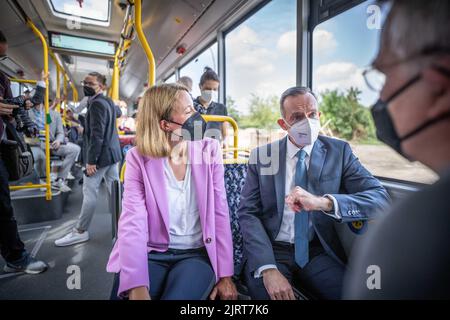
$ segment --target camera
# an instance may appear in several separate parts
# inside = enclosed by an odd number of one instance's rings
[[[29,137],[36,136],[38,129],[36,125],[28,116],[28,112],[26,108],[26,103],[27,99],[22,96],[9,99],[0,100],[1,103],[12,105],[17,105],[19,108],[14,109],[12,115],[16,122],[16,130],[23,133]]]

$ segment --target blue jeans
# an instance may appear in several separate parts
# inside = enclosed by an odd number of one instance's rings
[[[200,249],[180,250],[170,249],[164,253],[151,252],[148,256],[148,264],[150,284],[150,295],[153,300],[206,300],[211,292],[216,282],[216,277],[210,262],[205,247]],[[119,280],[119,276],[117,274],[111,298],[114,299],[117,295]]]

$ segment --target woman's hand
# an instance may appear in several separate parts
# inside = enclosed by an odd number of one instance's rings
[[[237,300],[238,296],[238,293],[236,288],[231,278],[232,277],[224,277],[226,278],[221,278],[214,288],[210,296],[210,300],[215,300],[218,295],[221,300]]]
[[[129,300],[151,300],[151,298],[148,289],[145,287],[136,287],[138,288],[131,289],[129,292]]]

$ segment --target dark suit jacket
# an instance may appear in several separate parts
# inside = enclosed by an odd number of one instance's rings
[[[450,299],[450,203],[449,199],[450,189],[450,169],[437,183],[417,192],[408,199],[395,206],[389,215],[383,218],[359,245],[354,249],[350,264],[350,271],[345,282],[344,291],[344,299],[444,299]],[[376,278],[379,274],[380,289],[369,290],[367,284],[376,285]],[[376,266],[380,270],[373,269],[367,272],[369,266]]]
[[[86,154],[84,158],[87,164],[95,164],[100,168],[108,166],[121,161],[122,156],[116,124],[116,107],[110,99],[101,94],[93,98],[89,103],[88,110],[86,114],[85,124],[84,145],[85,152]]]
[[[244,252],[248,265],[248,270],[253,272],[263,265],[276,264],[272,246],[279,232],[282,220],[285,200],[285,173],[287,138],[259,148],[253,151],[250,157],[247,179],[241,195],[240,207],[238,211],[244,242]],[[327,194],[334,196],[338,203],[343,223],[354,221],[371,219],[387,207],[389,200],[388,194],[380,182],[376,179],[363,167],[346,142],[326,137],[320,136],[312,150],[308,172],[308,191],[313,194],[321,196]],[[347,260],[345,253],[338,237],[334,225],[337,220],[321,212],[311,212],[310,216],[315,231],[326,252],[340,263],[345,264]]]

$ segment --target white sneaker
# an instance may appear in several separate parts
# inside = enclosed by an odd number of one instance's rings
[[[63,181],[65,180],[59,179],[55,182],[55,187],[59,189],[62,192],[70,192],[72,191],[70,187]]]
[[[62,238],[59,239],[55,241],[55,245],[59,247],[63,247],[72,245],[88,241],[89,239],[89,235],[88,231],[82,232],[84,233],[80,233],[76,230],[74,230]]]
[[[73,173],[69,172],[67,178],[65,179],[70,180],[75,180],[75,177],[71,174]]]
[[[51,174],[50,172],[50,177],[52,182],[56,181],[57,179],[57,173],[52,172]]]
[[[39,184],[44,185],[46,185],[47,182],[45,181],[47,180],[39,179]],[[45,191],[48,189],[44,188],[40,188],[40,191]]]

